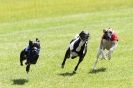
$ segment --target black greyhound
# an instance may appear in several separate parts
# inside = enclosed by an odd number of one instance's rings
[[[89,33],[82,31],[76,38],[72,39],[68,48],[65,54],[65,55],[64,59],[62,63],[62,67],[63,69],[66,61],[66,59],[67,59],[71,57],[73,59],[77,57],[79,57],[79,59],[78,63],[75,68],[73,72],[75,73],[79,65],[83,60],[85,55],[86,55],[87,51],[87,44],[89,36]]]
[[[21,51],[20,56],[20,63],[22,67],[23,65],[23,61],[26,60],[26,64],[25,62],[26,66],[26,72],[28,73],[30,69],[30,65],[32,64],[36,64],[39,57],[40,45],[40,40],[39,42],[38,38],[36,38],[36,41],[32,42],[34,41],[29,40],[29,46],[23,50]]]

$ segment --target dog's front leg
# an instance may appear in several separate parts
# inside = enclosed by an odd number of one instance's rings
[[[66,52],[64,58],[63,63],[62,61],[62,66],[61,66],[63,69],[67,58],[71,57],[70,56],[70,47],[69,47]]]
[[[105,54],[103,49],[101,49],[102,59],[106,59]]]
[[[104,53],[104,49],[103,48],[99,48],[98,52],[97,53],[97,58],[99,58],[102,54],[102,59],[105,59],[106,58]]]
[[[104,51],[105,49],[106,44],[106,40],[104,39],[102,39],[100,46],[100,50],[102,57],[102,59],[106,59]]]
[[[83,61],[83,57],[80,57],[78,63],[75,68],[73,72],[74,73],[76,73],[76,71],[78,68],[79,64]]]
[[[106,58],[104,53],[105,41],[107,40],[102,39],[100,45],[97,55],[97,59],[98,58],[102,55],[102,59],[105,59]]]
[[[113,41],[112,43],[112,47],[110,49],[108,53],[108,59],[110,60],[112,56],[113,51],[115,50],[118,44],[117,42]]]
[[[27,75],[30,69],[30,65],[29,63],[26,67],[26,69]]]
[[[23,66],[23,60],[24,59],[20,58],[20,65]]]

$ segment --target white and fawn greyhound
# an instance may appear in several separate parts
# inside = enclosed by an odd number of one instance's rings
[[[109,51],[108,52],[106,55],[108,58],[110,60],[112,56],[113,51],[115,50],[118,44],[118,37],[116,33],[111,29],[113,28],[109,28],[107,29],[103,29],[103,34],[100,44],[99,50],[98,51],[96,60],[94,64],[93,70],[96,70],[96,66],[98,62],[100,56],[102,55],[102,59],[106,59],[104,51],[105,49]]]

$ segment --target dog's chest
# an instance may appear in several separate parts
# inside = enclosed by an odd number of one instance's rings
[[[76,49],[77,52],[79,52],[84,44],[86,42],[82,41],[81,41]]]
[[[112,46],[112,41],[103,40],[103,45],[105,48],[105,49],[109,50]]]
[[[79,53],[81,51],[82,47],[83,45],[84,47],[85,41],[83,41],[78,38],[72,42],[69,47],[70,47],[71,54],[74,56],[78,55],[76,54]]]

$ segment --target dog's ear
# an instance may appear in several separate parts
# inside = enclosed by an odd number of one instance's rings
[[[87,31],[87,36],[90,37],[90,33],[88,32]]]
[[[29,40],[29,44],[31,41],[32,40]]]
[[[36,42],[38,39],[39,38],[36,38]]]
[[[29,45],[32,45],[33,43],[33,41],[29,40]]]
[[[40,42],[38,38],[35,39],[37,40],[35,41]]]
[[[103,33],[107,32],[106,31],[106,29],[103,29]]]
[[[82,36],[84,32],[85,31],[81,31],[79,35],[80,36]]]
[[[81,33],[85,33],[85,31],[81,31]]]

